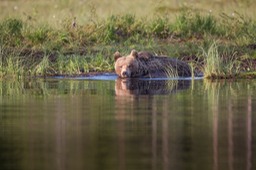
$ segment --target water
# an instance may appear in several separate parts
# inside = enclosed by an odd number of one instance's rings
[[[11,81],[0,82],[0,170],[10,169],[21,170],[63,170],[67,169],[82,170],[138,170],[180,169],[189,170],[199,169],[208,170],[251,170],[256,168],[256,90],[256,80],[251,80],[212,82],[201,80],[133,80],[118,80],[113,74],[109,77],[71,78],[58,77],[54,79],[41,79],[17,82]]]

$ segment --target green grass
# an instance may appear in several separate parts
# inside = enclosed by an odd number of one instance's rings
[[[55,73],[55,74],[62,75],[76,75],[91,72],[98,72],[109,71],[113,70],[113,66],[112,61],[105,58],[101,55],[99,54],[96,56],[90,56],[90,55],[82,57],[77,55],[67,55],[69,56],[60,55],[57,59],[57,61],[54,67]]]
[[[191,36],[203,36],[208,34],[209,35],[217,35],[215,36],[221,35],[223,34],[217,22],[217,18],[210,14],[206,15],[200,15],[199,13],[195,13],[191,11],[183,11],[177,18],[175,23],[174,24],[174,31],[178,32],[177,33],[186,37]]]
[[[0,20],[0,55],[1,59],[0,72],[0,78],[8,76],[35,76],[58,75],[71,75],[84,74],[90,72],[94,72],[113,71],[113,60],[112,56],[117,50],[124,54],[128,54],[131,49],[142,50],[147,50],[159,55],[166,55],[186,60],[193,58],[190,62],[194,70],[203,72],[206,78],[223,78],[234,77],[242,71],[255,71],[255,66],[252,60],[256,58],[255,46],[256,38],[256,22],[249,13],[252,5],[250,1],[243,3],[239,1],[234,1],[231,5],[238,6],[248,7],[247,15],[238,12],[228,13],[218,13],[200,10],[194,10],[203,7],[204,3],[200,1],[200,3],[191,8],[183,4],[178,4],[173,16],[167,0],[160,4],[156,1],[151,3],[152,14],[147,16],[135,14],[130,14],[139,7],[135,7],[130,11],[125,11],[122,13],[99,17],[98,10],[100,5],[96,7],[97,1],[89,3],[86,7],[90,10],[86,20],[81,21],[82,11],[74,20],[74,15],[70,16],[66,16],[59,21],[54,23],[51,19],[43,23],[39,15],[40,11],[39,7],[47,4],[38,0],[38,12],[32,15],[31,10],[27,10],[26,17],[7,16]],[[67,4],[71,5],[74,0],[64,2],[58,0],[56,10],[56,16],[59,9],[66,9]],[[246,55],[247,68],[242,67]],[[72,9],[79,4],[75,4],[70,8]],[[50,6],[49,13],[54,11]],[[26,9],[27,6],[21,6],[18,7]],[[71,25],[75,20],[76,26]],[[136,2],[143,4],[143,0]],[[58,22],[58,26],[54,25]]]

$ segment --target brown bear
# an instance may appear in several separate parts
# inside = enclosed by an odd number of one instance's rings
[[[139,54],[136,50],[132,50],[129,56],[120,56],[122,55],[118,52],[117,51],[114,55],[115,59],[115,71],[119,77],[124,78],[129,78],[146,77],[150,78],[177,77],[190,77],[191,73],[190,66],[186,63],[180,60],[164,56],[156,56],[148,52],[139,52]]]

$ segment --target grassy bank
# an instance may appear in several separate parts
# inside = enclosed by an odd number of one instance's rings
[[[82,24],[78,22],[78,18],[67,18],[57,28],[48,23],[40,24],[35,24],[29,20],[24,20],[16,17],[6,18],[0,21],[0,78],[7,77],[37,76],[54,75],[70,75],[85,74],[91,72],[113,71],[113,53],[118,50],[122,53],[128,54],[131,49],[143,50],[147,50],[160,55],[166,55],[184,60],[190,63],[196,71],[203,72],[206,78],[230,78],[236,77],[242,72],[253,72],[256,68],[256,21],[249,17],[235,12],[231,15],[223,13],[217,16],[209,13],[196,12],[190,9],[185,8],[178,13],[174,19],[164,15],[158,15],[154,17],[137,17],[131,14],[117,15],[112,15],[105,18],[99,18]]]

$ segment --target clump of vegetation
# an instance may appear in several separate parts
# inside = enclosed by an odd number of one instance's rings
[[[220,29],[216,19],[213,15],[210,14],[206,15],[201,15],[198,13],[193,13],[190,11],[184,11],[179,15],[178,15],[176,20],[173,26],[176,33],[177,32],[180,36],[187,37],[195,36],[197,37],[201,37],[205,35],[212,35],[210,36],[218,35],[222,35],[222,30]]]
[[[225,51],[220,51],[219,47],[217,45],[215,41],[209,48],[208,51],[203,50],[203,55],[205,58],[205,64],[203,68],[204,77],[207,78],[213,79],[222,78],[233,78],[237,75],[238,75],[241,70],[241,63],[238,59],[237,61],[238,55],[237,57],[237,52],[233,51],[230,52],[226,49],[223,50]]]
[[[21,44],[23,36],[22,37],[23,22],[21,20],[14,18],[9,18],[0,23],[0,45],[3,44],[13,47]]]

